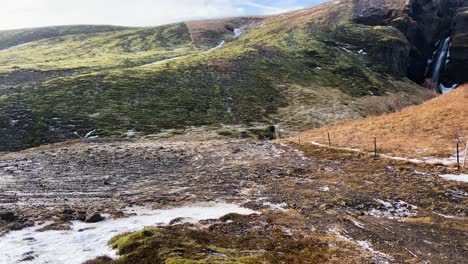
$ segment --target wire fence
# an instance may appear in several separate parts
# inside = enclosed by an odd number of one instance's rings
[[[314,143],[314,145],[318,145],[324,147],[339,149],[344,150],[369,153],[370,152],[363,149],[361,149],[351,147],[347,147],[337,144],[333,144],[333,138],[329,131],[324,136],[322,142],[312,142],[305,140],[300,132],[297,132],[295,137],[298,139],[294,140],[297,144],[301,145],[309,143]],[[453,145],[456,153],[456,164],[458,172],[464,171],[468,163],[468,138],[465,143],[459,138],[455,140]],[[369,145],[372,145],[372,156],[375,158],[381,157],[380,156],[393,158],[390,156],[379,152],[383,152],[379,148],[379,142],[378,137],[369,137]],[[277,138],[281,139],[281,134],[277,134]],[[417,159],[407,159],[410,160],[417,161]],[[294,137],[289,137],[289,139],[294,139]],[[398,157],[393,157],[394,158],[401,159]]]

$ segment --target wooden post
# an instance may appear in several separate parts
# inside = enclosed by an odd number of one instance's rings
[[[378,154],[377,151],[377,140],[375,136],[374,139],[374,158],[376,159]]]
[[[465,146],[465,152],[463,161],[462,166],[463,171],[465,169],[465,165],[467,157],[468,151],[468,139]]]
[[[298,139],[298,143],[300,147],[301,145],[300,132],[297,132]]]
[[[328,139],[329,145],[331,148],[331,141],[330,134],[328,131]]]
[[[460,158],[459,151],[459,140],[458,138],[456,142],[457,154],[457,166],[459,172],[460,170],[460,161],[459,156]]]

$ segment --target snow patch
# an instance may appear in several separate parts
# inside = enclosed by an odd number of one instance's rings
[[[132,129],[133,130],[128,130],[125,134],[127,137],[131,137],[136,135],[137,132],[136,131]]]
[[[96,130],[91,130],[93,131],[89,131],[85,136],[85,138],[95,138],[97,137]]]
[[[268,202],[264,202],[263,205],[268,207],[272,210],[279,211],[285,211],[287,206],[287,204],[285,203],[275,204]]]
[[[452,91],[458,87],[458,84],[455,84],[449,87],[446,87],[444,84],[440,83],[439,88],[442,94],[446,94]]]
[[[145,67],[153,65],[161,64],[166,62],[173,61],[179,58],[184,57],[182,56],[177,56],[179,57],[175,57],[171,58],[158,61],[152,63],[146,64],[139,66],[140,67]]]
[[[320,187],[319,190],[323,192],[329,192],[330,190],[331,189],[327,186],[323,186],[325,187]]]
[[[359,241],[356,241],[365,251],[370,253],[374,256],[373,259],[376,263],[390,263],[389,260],[394,260],[392,257],[387,254],[383,253],[372,248],[372,246],[370,242],[366,241],[362,241],[358,240]]]
[[[458,175],[452,174],[443,174],[445,175],[440,175],[440,177],[446,180],[451,181],[468,182],[468,174],[462,174]]]
[[[341,47],[341,49],[349,53],[351,53],[353,52],[348,49],[344,47]]]
[[[0,51],[1,52],[6,52],[20,47],[30,44],[28,43],[24,43],[22,44],[17,45],[1,50]]]
[[[225,45],[225,41],[223,40],[215,47],[214,47],[207,51],[208,52],[216,50],[224,46]]]
[[[136,231],[148,226],[166,225],[175,218],[182,218],[193,219],[198,221],[208,219],[217,219],[230,213],[235,213],[247,215],[256,212],[236,205],[221,203],[211,203],[161,210],[152,210],[140,207],[126,210],[127,213],[131,213],[136,215],[127,218],[115,219],[107,219],[102,222],[91,224],[73,220],[70,231],[52,231],[38,232],[37,230],[50,223],[17,231],[13,231],[0,238],[0,247],[2,252],[0,256],[0,263],[16,263],[26,258],[33,258],[27,263],[38,264],[46,263],[51,264],[67,263],[72,264],[78,264],[97,257],[106,255],[112,257],[117,257],[116,251],[110,248],[107,243],[111,238],[119,234]]]

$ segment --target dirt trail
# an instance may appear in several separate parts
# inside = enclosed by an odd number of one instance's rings
[[[467,222],[468,184],[444,181],[436,175],[446,169],[427,165],[418,165],[383,159],[374,160],[365,155],[310,146],[297,147],[269,142],[251,141],[208,141],[200,142],[88,140],[61,144],[0,156],[0,210],[14,210],[16,218],[13,222],[0,221],[0,230],[18,229],[40,220],[55,220],[52,230],[67,228],[67,222],[80,216],[75,212],[98,211],[121,217],[121,210],[130,205],[149,205],[156,208],[210,201],[223,201],[231,203],[243,203],[245,207],[263,211],[262,216],[247,217],[245,228],[264,228],[265,222],[272,221],[273,225],[290,235],[315,236],[326,242],[333,253],[330,262],[344,260],[354,263],[370,262],[385,263],[400,263],[406,261],[440,263],[462,263],[467,257],[468,226]]]

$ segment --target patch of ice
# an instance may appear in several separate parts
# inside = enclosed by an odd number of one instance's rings
[[[445,175],[440,175],[440,177],[446,180],[452,181],[467,182],[468,182],[468,174],[462,174],[458,175],[452,174],[443,174]]]
[[[112,257],[116,257],[116,252],[106,244],[112,237],[125,232],[133,232],[148,226],[165,225],[175,218],[188,218],[197,220],[212,219],[216,219],[230,213],[235,213],[247,215],[255,213],[255,211],[231,204],[219,203],[195,205],[162,210],[153,210],[142,208],[134,208],[126,212],[137,214],[128,218],[114,219],[107,219],[102,222],[92,224],[76,221],[72,222],[71,229],[66,231],[52,231],[38,232],[37,230],[45,225],[28,228],[18,231],[13,231],[0,238],[0,247],[2,252],[0,255],[0,263],[15,263],[27,257],[34,258],[27,263],[39,264],[45,263],[52,264],[59,264],[63,263],[74,264],[78,264],[97,257],[105,255]]]

